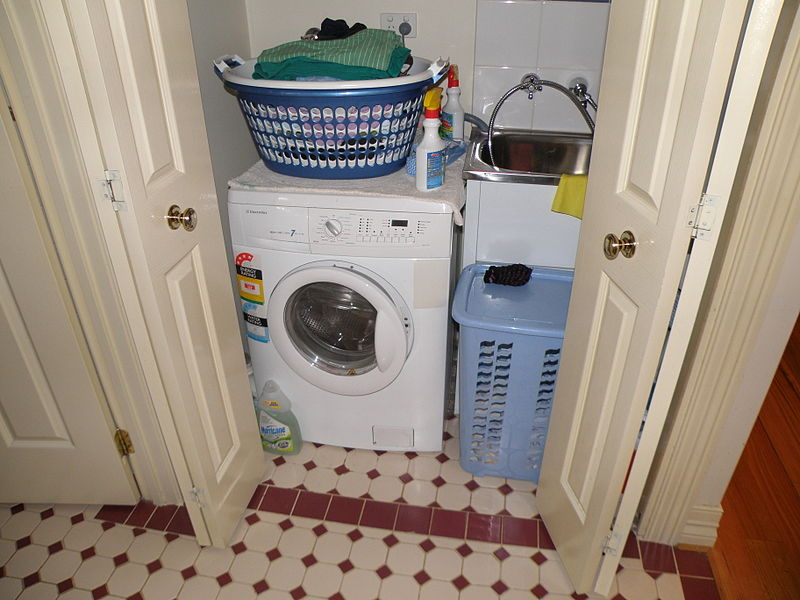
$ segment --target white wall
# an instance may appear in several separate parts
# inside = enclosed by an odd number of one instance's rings
[[[412,55],[433,59],[441,56],[450,57],[451,62],[459,65],[461,81],[462,100],[465,110],[470,111],[475,29],[475,0],[437,0],[433,1],[413,0],[369,0],[302,0],[290,4],[281,0],[246,0],[250,34],[250,54],[255,58],[262,50],[287,42],[296,40],[311,27],[319,27],[324,18],[343,19],[350,25],[360,22],[370,28],[378,28],[381,12],[417,12],[418,37],[406,39],[406,44],[412,51]]]

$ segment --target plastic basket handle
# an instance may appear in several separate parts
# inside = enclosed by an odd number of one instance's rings
[[[242,65],[245,61],[237,55],[224,55],[213,61],[215,74],[222,80],[224,72]]]

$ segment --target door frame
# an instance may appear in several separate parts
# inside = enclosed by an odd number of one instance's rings
[[[93,132],[73,128],[70,123],[87,123],[88,112],[81,114],[68,96],[76,91],[61,85],[65,74],[77,72],[77,57],[60,44],[58,53],[54,51],[53,40],[68,33],[66,17],[58,4],[52,2],[46,11],[34,3],[10,2],[6,6],[13,35],[4,36],[5,52],[0,47],[0,70],[30,166],[41,196],[43,209],[88,348],[111,414],[117,425],[130,433],[136,450],[128,459],[143,497],[157,504],[182,503],[181,493],[153,404],[152,378],[145,375],[156,366],[146,361],[134,340],[134,331],[143,320],[136,296],[132,273],[113,257],[124,251],[121,236],[109,234],[118,227],[97,210],[98,195],[102,200],[104,171],[98,159],[82,151],[81,138]],[[86,173],[91,173],[95,188],[91,186]]]

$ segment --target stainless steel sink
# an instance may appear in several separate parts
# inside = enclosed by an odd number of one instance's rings
[[[463,172],[463,178],[486,181],[557,185],[562,174],[587,174],[591,155],[592,136],[588,134],[538,132],[516,129],[503,129],[495,131],[492,140],[492,148],[497,167],[493,167],[490,160],[487,135],[473,128]]]

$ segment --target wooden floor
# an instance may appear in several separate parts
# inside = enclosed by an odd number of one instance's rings
[[[800,320],[798,320],[771,387],[722,503],[724,513],[720,525],[717,542],[709,555],[722,600],[800,600]]]

